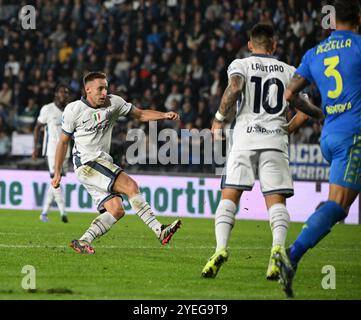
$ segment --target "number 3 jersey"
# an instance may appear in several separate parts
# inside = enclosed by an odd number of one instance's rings
[[[234,60],[228,68],[228,78],[237,75],[243,77],[245,81],[245,86],[237,102],[237,109],[235,121],[232,125],[232,129],[230,140],[231,146],[229,151],[268,149],[273,149],[288,152],[287,112],[288,104],[284,97],[284,92],[292,77],[295,71],[295,68],[283,62],[279,61],[271,55],[258,55],[254,54],[247,58]]]
[[[314,82],[318,88],[321,94],[323,111],[326,116],[322,132],[323,137],[329,133],[334,133],[361,134],[361,36],[351,31],[344,31],[338,30],[333,32],[327,39],[308,51],[303,58],[301,63],[296,72],[311,83]]]

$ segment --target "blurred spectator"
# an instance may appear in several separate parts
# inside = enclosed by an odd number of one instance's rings
[[[222,5],[220,4],[218,0],[212,0],[210,5],[207,6],[205,13],[205,18],[209,20],[213,18],[218,19],[221,17],[223,9]]]
[[[169,70],[168,74],[171,79],[172,80],[176,82],[181,80],[184,75],[185,75],[186,67],[183,62],[182,59],[182,57],[183,56],[179,55],[175,58],[175,61],[171,66]]]
[[[205,34],[202,31],[202,27],[200,23],[196,23],[194,27],[194,29],[192,33],[188,35],[187,40],[187,47],[192,50],[195,51],[197,51],[200,47],[202,43],[205,38]]]
[[[141,81],[136,70],[134,69],[133,68],[130,72],[130,76],[128,86],[128,93],[131,98],[136,98],[140,96],[141,94]]]
[[[6,107],[10,107],[12,98],[12,90],[8,83],[6,82],[5,81],[2,85],[0,92],[0,103],[4,105]]]
[[[8,136],[3,128],[4,128],[4,121],[0,116],[0,155],[6,155],[10,153],[11,141],[9,136]]]
[[[198,124],[196,125],[199,129],[204,128],[210,128],[212,119],[213,117],[209,110],[208,105],[206,100],[200,100],[198,103],[197,108],[197,112],[198,118],[197,116]]]
[[[202,81],[203,73],[203,67],[200,63],[198,58],[195,55],[191,60],[190,64],[187,65],[186,70],[187,74],[190,74],[191,78],[197,82],[200,83],[201,79]]]
[[[18,121],[18,126],[17,131],[21,133],[31,133],[37,117],[39,112],[39,108],[36,104],[35,99],[31,98],[30,98],[26,106],[23,111],[19,114]]]
[[[293,32],[295,36],[299,38],[300,36],[300,30],[302,27],[302,26],[301,22],[297,19],[299,17],[291,16],[293,15],[289,16],[289,25]]]
[[[77,70],[73,70],[72,76],[71,80],[69,84],[70,90],[78,95],[81,91],[81,85],[82,85],[80,81],[82,77],[81,76]]]
[[[120,83],[126,85],[129,79],[129,72],[131,65],[130,61],[128,60],[128,56],[126,52],[122,52],[124,53],[121,53],[119,61],[116,64],[114,71],[114,75],[118,78]]]
[[[63,64],[67,62],[68,62],[73,52],[73,48],[69,45],[68,41],[65,40],[62,45],[59,51],[59,61],[62,65]]]
[[[183,96],[180,92],[179,94],[179,88],[177,84],[173,84],[171,90],[170,94],[167,97],[164,104],[166,109],[169,111],[170,110],[172,110],[172,104],[175,99],[178,103],[182,101]]]
[[[20,68],[20,63],[17,61],[16,60],[14,54],[10,54],[9,56],[9,60],[6,62],[5,67],[5,73],[6,71],[9,76],[18,76]]]
[[[163,48],[162,47],[161,34],[158,30],[159,26],[157,24],[153,24],[151,28],[151,32],[147,37],[147,42],[153,44],[159,49]]]
[[[181,109],[180,117],[182,122],[185,126],[188,125],[189,125],[191,129],[192,126],[192,124],[195,120],[196,116],[197,115],[195,111],[192,107],[191,103],[189,101],[185,101],[182,106],[182,111]]]
[[[65,39],[67,34],[66,33],[62,24],[58,23],[56,29],[49,37],[49,38],[56,46],[60,46],[63,42]]]
[[[257,22],[273,23],[278,39],[278,46],[275,55],[280,59],[297,67],[304,52],[328,35],[329,31],[320,28],[322,2],[309,0],[304,1],[288,0],[241,0],[237,1],[203,0],[188,1],[184,0],[151,1],[95,0],[48,0],[36,1],[39,5],[37,20],[37,29],[32,32],[24,32],[16,21],[22,2],[0,0],[0,102],[2,106],[2,127],[5,122],[7,135],[16,128],[23,131],[30,131],[39,106],[52,101],[55,86],[61,82],[69,83],[73,100],[81,96],[81,78],[86,71],[104,70],[108,73],[110,93],[121,94],[136,106],[181,112],[183,119],[182,128],[194,128],[209,127],[212,118],[219,106],[223,92],[227,84],[227,68],[232,59],[250,56],[247,45],[250,28]],[[318,127],[311,122],[291,137],[291,141],[305,143],[317,140]],[[126,125],[122,123],[114,129],[118,137],[126,135],[126,128],[140,125],[130,119]],[[308,93],[314,103],[320,104],[320,94],[311,87]],[[179,130],[180,123],[164,123]],[[125,144],[111,150],[123,150]],[[121,155],[116,155],[114,159],[124,160]]]

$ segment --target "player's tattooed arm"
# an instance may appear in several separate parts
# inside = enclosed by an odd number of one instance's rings
[[[223,94],[218,112],[220,114],[224,117],[226,116],[228,112],[235,104],[245,84],[244,77],[239,75],[232,75],[229,80],[228,85]],[[217,121],[217,117],[215,120]]]
[[[234,106],[238,98],[244,87],[245,82],[243,76],[239,75],[232,75],[229,80],[228,85],[223,94],[221,101],[220,106],[217,112],[213,121],[211,131],[214,135],[215,139],[222,139],[221,134],[223,127],[223,122],[228,113]]]

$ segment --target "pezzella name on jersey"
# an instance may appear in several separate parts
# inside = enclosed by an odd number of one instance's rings
[[[255,71],[259,70],[263,72],[269,72],[267,73],[278,72],[284,72],[284,67],[281,65],[276,65],[278,64],[272,65],[265,65],[258,63],[252,63],[251,66],[252,70],[256,70]]]

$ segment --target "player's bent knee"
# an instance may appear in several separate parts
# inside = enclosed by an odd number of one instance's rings
[[[125,190],[125,192],[124,192],[128,197],[132,197],[139,193],[139,189],[138,185],[133,179],[129,178],[126,182],[124,186]]]
[[[125,174],[123,175],[119,175],[113,187],[113,192],[116,192],[124,194],[128,196],[129,197],[131,197],[139,193],[139,188],[137,184],[132,178]]]
[[[136,182],[133,181],[130,187],[130,194],[135,195],[139,193],[139,191],[140,193],[139,188]]]
[[[274,206],[275,205],[281,204],[284,205],[286,204],[286,199],[284,195],[278,194],[274,194],[272,195],[266,195],[265,198],[266,205],[268,210]]]
[[[117,220],[121,219],[125,214],[124,208],[120,207],[114,207],[113,209],[112,207],[111,213]]]
[[[113,197],[105,203],[104,202],[104,207],[106,211],[108,211],[112,216],[118,220],[124,216],[125,215],[125,211],[122,203],[121,198],[117,197]]]
[[[242,194],[242,190],[233,189],[229,188],[226,188],[222,190],[222,200],[229,200],[233,202],[237,205],[239,202],[240,198]]]
[[[344,210],[348,212],[348,209],[352,204],[356,198],[358,196],[359,192],[339,185],[334,184],[330,184],[330,188],[328,200],[331,201],[335,202],[341,206],[342,206]]]

